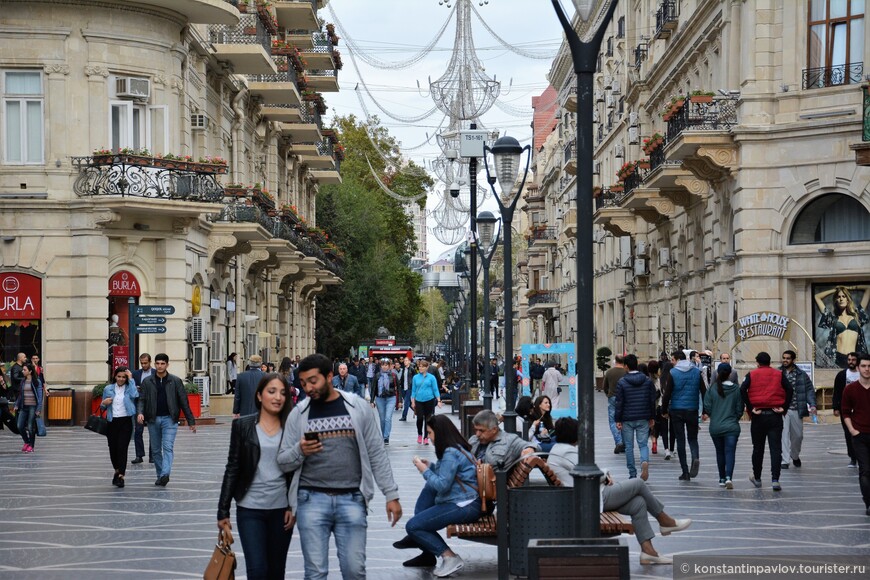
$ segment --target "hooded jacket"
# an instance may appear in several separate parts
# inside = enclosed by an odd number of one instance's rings
[[[614,421],[619,422],[648,420],[655,418],[655,413],[657,393],[654,385],[650,379],[640,372],[634,371],[626,373],[617,384]]]
[[[702,380],[700,370],[690,362],[685,360],[680,360],[670,371],[670,382],[671,388],[669,400],[669,410],[698,410],[700,399],[700,391]]]
[[[744,405],[738,385],[730,381],[725,381],[722,385],[725,396],[724,398],[719,395],[718,386],[714,383],[705,395],[703,408],[705,414],[709,416],[709,432],[712,437],[722,437],[732,435],[739,435],[741,431],[739,421],[744,411]]]

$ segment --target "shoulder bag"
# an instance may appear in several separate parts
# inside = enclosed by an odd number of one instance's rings
[[[231,548],[231,544],[234,542],[232,534],[228,526],[224,526],[220,531],[218,537],[218,541],[203,576],[203,580],[231,580],[235,578],[235,571],[237,563],[235,555]]]
[[[489,507],[496,499],[496,476],[492,465],[476,459],[464,449],[457,447],[474,465],[476,470],[477,487],[475,489],[481,500],[481,510],[485,513],[490,513]],[[461,482],[457,477],[457,481]]]
[[[104,410],[98,414],[89,417],[84,428],[104,436],[107,436],[108,430],[108,420],[102,415],[106,412]]]

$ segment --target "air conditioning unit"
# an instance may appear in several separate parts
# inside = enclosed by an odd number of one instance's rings
[[[204,114],[191,114],[191,126],[192,130],[206,130],[209,125],[209,118]]]
[[[625,334],[625,326],[624,322],[617,322],[615,326],[615,332],[616,336],[624,336]]]
[[[248,333],[246,336],[245,347],[246,345],[246,357],[250,357],[250,356],[255,354],[259,354],[259,337],[258,333]]]
[[[593,166],[593,170],[592,174],[595,175],[600,175],[601,167],[601,162],[594,162]]]
[[[622,268],[630,268],[632,263],[631,246],[631,236],[621,236],[619,239],[619,261],[618,266]]]
[[[629,144],[638,144],[639,140],[639,131],[638,127],[633,126],[628,128],[628,140]]]
[[[635,248],[635,252],[637,256],[647,256],[648,252],[648,246],[646,242],[641,240],[637,240]]]
[[[669,248],[664,247],[659,249],[659,264],[660,268],[667,268],[670,264],[670,255]]]
[[[225,393],[226,383],[226,364],[222,362],[220,363],[211,363],[209,366],[210,390],[210,394],[215,395],[222,395]]]
[[[198,344],[206,342],[206,321],[204,317],[193,317],[191,321],[191,340],[194,344]]]
[[[193,382],[196,386],[202,399],[202,406],[209,406],[210,384],[210,380],[208,376],[193,376]]]
[[[612,94],[616,96],[620,95],[621,93],[621,84],[619,80],[614,79],[611,86]]]
[[[204,344],[198,344],[193,346],[193,355],[191,369],[192,372],[197,373],[206,372],[208,367],[208,357],[207,346]]]
[[[146,78],[124,77],[118,77],[116,80],[116,96],[120,98],[128,98],[140,100],[147,100],[150,96],[150,80]]]
[[[639,123],[639,115],[637,112],[633,111],[629,113],[629,123],[630,127],[637,127]]]
[[[634,263],[634,273],[635,277],[642,277],[648,275],[647,264],[647,260],[643,258],[635,258]]]
[[[212,331],[210,334],[209,347],[210,361],[217,361],[224,362],[226,357],[224,336],[223,332],[217,331]]]

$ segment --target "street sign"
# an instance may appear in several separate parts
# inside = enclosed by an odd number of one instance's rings
[[[147,305],[143,306],[135,306],[135,313],[138,315],[171,315],[175,313],[175,307],[170,305]]]
[[[161,334],[166,333],[167,330],[165,326],[136,326],[134,332],[137,334]]]
[[[165,324],[167,319],[161,316],[146,316],[140,315],[136,317],[136,321],[137,325]]]
[[[478,158],[484,156],[484,147],[489,131],[485,130],[465,130],[460,132],[460,157],[469,158],[473,157]]]

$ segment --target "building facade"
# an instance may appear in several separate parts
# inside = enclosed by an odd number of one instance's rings
[[[339,61],[334,30],[316,15],[326,1],[227,2],[222,0],[176,0],[170,1],[9,0],[0,15],[0,131],[0,276],[4,308],[0,312],[0,350],[8,362],[20,351],[42,355],[50,385],[87,389],[108,379],[110,367],[135,361],[138,353],[167,352],[173,374],[197,377],[205,397],[225,391],[226,356],[259,354],[272,361],[313,352],[316,296],[328,285],[341,283],[341,258],[314,223],[316,193],[322,184],[340,183],[339,164],[343,150],[323,124],[324,92],[336,92]],[[150,310],[158,319],[134,320],[130,308],[169,306]],[[137,342],[131,325],[142,324]]]
[[[792,345],[801,360],[816,362],[817,383],[829,384],[845,351],[866,348],[868,285],[866,265],[870,260],[870,169],[858,164],[849,146],[860,143],[867,124],[866,67],[870,55],[863,1],[685,0],[620,2],[604,39],[595,81],[594,219],[596,344],[653,358],[678,346],[733,352],[738,363],[748,366],[761,349],[775,355]],[[572,340],[576,303],[575,249],[576,134],[577,85],[567,46],[563,44],[548,77],[560,96],[560,122],[536,152],[539,190],[529,203],[538,205],[543,220],[537,273],[529,276],[531,290],[557,290],[538,309],[553,340]],[[739,332],[755,313],[783,315],[789,327]],[[550,277],[546,285],[532,286],[532,281]]]

